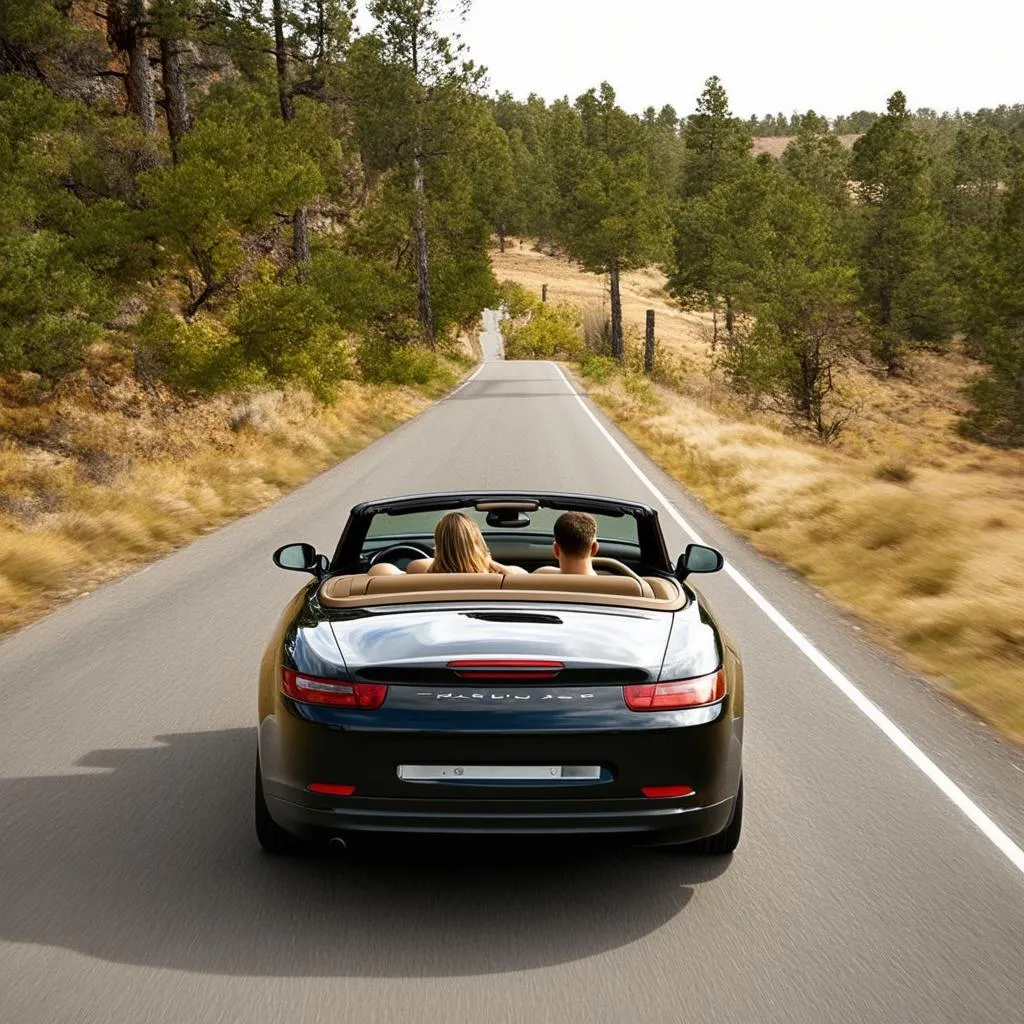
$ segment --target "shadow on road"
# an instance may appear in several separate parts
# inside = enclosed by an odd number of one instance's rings
[[[656,930],[686,907],[695,886],[722,873],[729,860],[690,858],[664,851],[503,851],[499,848],[418,848],[402,841],[384,857],[273,859],[260,852],[251,828],[253,729],[162,736],[154,748],[95,751],[78,763],[99,773],[0,780],[0,819],[4,824],[0,855],[0,940],[64,947],[110,961],[220,974],[279,976],[451,976],[520,970],[568,962],[624,946]]]
[[[496,390],[478,391],[472,388],[467,388],[450,396],[445,400],[454,402],[477,401],[501,399],[540,399],[549,400],[553,398],[564,399],[574,399],[577,394],[562,389],[558,391],[512,391]]]

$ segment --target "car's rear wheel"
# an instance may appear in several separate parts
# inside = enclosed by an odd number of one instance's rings
[[[257,754],[255,777],[255,829],[259,843],[266,852],[277,855],[293,854],[300,851],[301,843],[299,839],[276,823],[270,815],[264,795],[259,758]]]
[[[684,852],[702,855],[722,855],[731,854],[736,848],[740,838],[742,827],[743,803],[743,784],[741,780],[736,799],[732,818],[729,824],[725,829],[718,833],[680,848]]]

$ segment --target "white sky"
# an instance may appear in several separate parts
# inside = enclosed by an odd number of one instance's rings
[[[812,108],[828,117],[858,109],[883,110],[887,96],[902,88],[911,108],[960,109],[1024,102],[1024,0],[851,0],[629,0],[476,0],[460,31],[475,60],[488,68],[491,88],[523,98],[532,91],[550,100],[567,94],[571,99],[605,79],[615,87],[621,105],[632,112],[671,102],[682,115],[691,112],[707,76],[717,73],[728,91],[733,112],[742,117]]]

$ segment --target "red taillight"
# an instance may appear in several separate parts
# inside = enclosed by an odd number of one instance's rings
[[[284,693],[293,699],[307,703],[339,707],[349,707],[370,710],[379,708],[384,702],[388,689],[386,685],[326,679],[304,674],[282,667],[282,686]]]
[[[714,703],[724,697],[726,687],[724,669],[715,673],[691,679],[644,684],[630,684],[623,687],[624,699],[630,709],[636,711],[681,709]]]
[[[641,791],[643,795],[649,798],[659,798],[682,797],[693,795],[695,791],[690,786],[683,785],[671,786],[642,787]]]
[[[481,680],[486,679],[505,679],[534,680],[554,678],[565,667],[561,661],[529,659],[465,659],[449,662],[447,667],[454,670],[461,678]]]
[[[349,785],[341,785],[322,783],[311,783],[306,787],[310,792],[327,795],[342,796],[349,796],[355,794],[355,786]]]

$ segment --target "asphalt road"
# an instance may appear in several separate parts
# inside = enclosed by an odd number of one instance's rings
[[[643,474],[791,626],[788,637],[731,577],[719,575],[704,588],[741,643],[748,677],[745,835],[735,857],[713,860],[649,851],[569,855],[456,849],[427,854],[405,845],[379,861],[274,860],[261,855],[251,830],[256,667],[270,626],[300,579],[272,568],[269,553],[286,540],[310,540],[330,550],[352,503],[372,496],[453,487],[553,488],[622,495],[658,503],[550,364],[495,361],[501,341],[489,332],[483,345],[491,360],[459,391],[381,441],[263,512],[242,519],[141,572],[76,601],[0,645],[0,1023],[5,1024],[332,1022],[814,1022],[1024,1022],[1024,874],[1010,857],[1024,841],[1024,758],[868,643],[855,624],[730,534],[611,429]],[[1007,838],[1002,851],[795,643],[793,633],[811,643],[959,786]],[[685,543],[684,531],[666,511],[665,529],[675,551]]]

